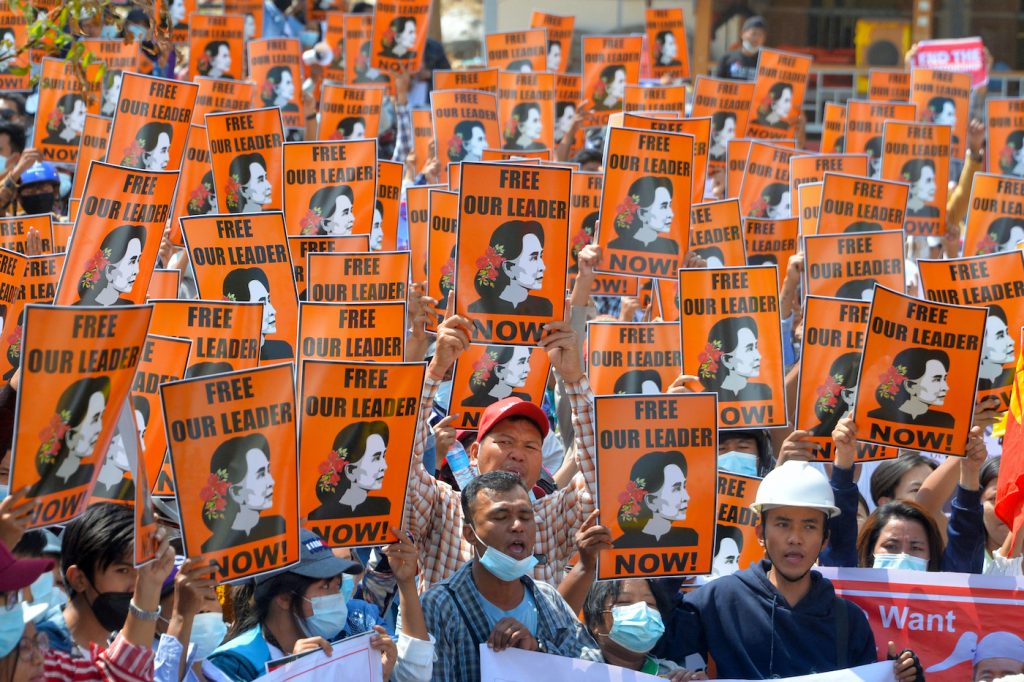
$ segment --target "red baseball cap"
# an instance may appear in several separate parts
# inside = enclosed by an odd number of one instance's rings
[[[510,396],[491,404],[485,409],[480,418],[478,429],[477,442],[481,441],[496,424],[507,418],[516,416],[528,419],[538,428],[543,439],[549,431],[549,423],[547,417],[541,409],[533,403],[514,396]]]
[[[0,592],[8,592],[28,587],[41,575],[54,567],[54,561],[50,559],[17,559],[7,548],[4,544],[0,542]]]

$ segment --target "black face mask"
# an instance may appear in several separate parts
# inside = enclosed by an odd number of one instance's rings
[[[30,215],[47,213],[51,212],[54,206],[55,196],[53,192],[45,192],[37,194],[24,196],[19,197],[19,202],[26,214]]]
[[[129,611],[129,604],[134,593],[128,592],[102,592],[94,599],[90,606],[98,622],[108,631],[112,632],[122,629],[126,621]]]

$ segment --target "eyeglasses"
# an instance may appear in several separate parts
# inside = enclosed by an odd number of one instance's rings
[[[19,642],[19,652],[21,657],[26,659],[37,658],[43,658],[50,652],[50,643],[49,638],[46,633],[41,632],[37,632],[33,637],[23,637]]]

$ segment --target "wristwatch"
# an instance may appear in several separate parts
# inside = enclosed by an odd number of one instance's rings
[[[129,603],[129,613],[138,619],[145,621],[155,621],[160,617],[161,609],[158,604],[156,611],[149,611],[139,608],[132,599]]]

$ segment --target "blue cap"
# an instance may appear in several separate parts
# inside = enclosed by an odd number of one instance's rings
[[[34,164],[26,171],[21,175],[20,182],[22,186],[42,182],[48,182],[59,183],[60,180],[55,167],[52,163],[45,161],[41,161]]]

